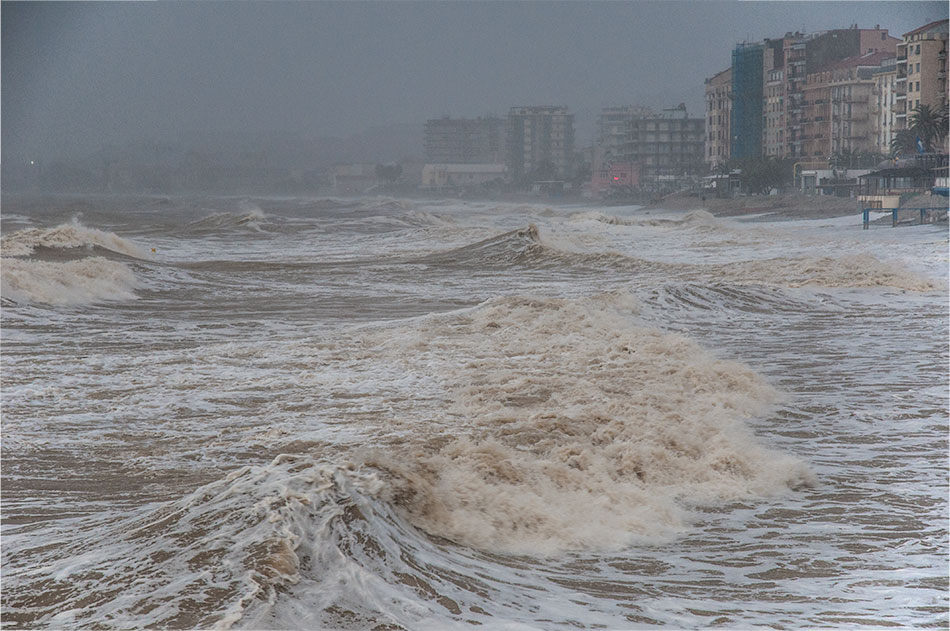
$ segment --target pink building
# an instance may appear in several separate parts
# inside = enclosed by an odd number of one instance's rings
[[[639,185],[640,167],[639,163],[617,162],[604,159],[603,148],[597,147],[595,151],[592,168],[591,188],[594,193],[600,195],[608,195],[613,191],[618,191],[637,188]]]

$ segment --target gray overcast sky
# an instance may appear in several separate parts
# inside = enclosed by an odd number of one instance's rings
[[[569,106],[588,126],[602,106],[632,104],[666,107],[685,101],[694,116],[702,111],[703,79],[729,66],[731,49],[737,42],[780,36],[790,30],[812,31],[879,24],[896,36],[949,14],[947,2],[542,2],[537,2],[73,3],[3,2],[0,6],[2,29],[2,145],[4,160],[93,152],[103,144],[146,138],[174,140],[194,130],[286,130],[309,135],[344,135],[391,123],[415,123],[445,114],[469,116],[506,112],[511,105],[560,104]]]

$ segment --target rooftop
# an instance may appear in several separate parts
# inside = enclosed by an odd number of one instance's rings
[[[941,33],[939,32],[948,33],[948,24],[950,24],[950,19],[944,19],[942,20],[934,21],[904,34],[904,37],[922,33]]]
[[[820,71],[828,71],[848,69],[863,67],[869,67],[876,68],[882,66],[884,61],[891,58],[896,58],[895,53],[890,51],[877,51],[849,57],[829,64],[823,67]]]

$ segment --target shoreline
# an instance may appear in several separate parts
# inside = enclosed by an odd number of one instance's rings
[[[29,200],[34,203],[43,200],[72,201],[108,198],[123,198],[159,202],[175,198],[196,198],[205,197],[275,199],[311,198],[316,199],[361,199],[369,197],[382,197],[424,202],[428,201],[456,199],[460,202],[495,202],[520,204],[540,204],[554,206],[586,204],[593,208],[609,208],[618,206],[637,205],[644,211],[686,211],[703,210],[717,217],[725,218],[759,215],[765,220],[782,220],[823,219],[854,215],[861,216],[862,209],[857,199],[814,195],[790,194],[725,198],[707,197],[704,201],[700,196],[675,194],[659,200],[598,200],[570,197],[552,198],[521,194],[507,194],[478,197],[436,197],[402,194],[394,191],[365,196],[340,196],[320,193],[293,195],[196,193],[62,193],[40,192],[2,192],[2,197],[8,200]],[[937,204],[930,195],[924,194],[911,201],[908,206],[940,206],[945,204],[942,197]]]

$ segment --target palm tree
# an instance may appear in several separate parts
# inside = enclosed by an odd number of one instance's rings
[[[910,128],[914,133],[916,138],[920,139],[925,151],[931,151],[936,145],[938,140],[942,138],[945,134],[944,130],[945,128],[941,120],[941,114],[935,109],[928,105],[924,105],[918,104],[913,111],[910,120]]]
[[[945,140],[950,132],[950,103],[945,103],[943,108],[939,116],[940,135],[938,136],[938,140]]]
[[[916,142],[917,134],[913,129],[903,129],[896,133],[891,142],[891,157],[898,157],[902,155],[913,154],[917,152],[917,146]]]

